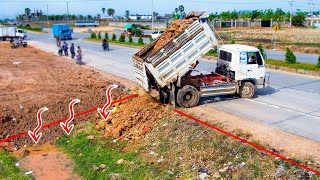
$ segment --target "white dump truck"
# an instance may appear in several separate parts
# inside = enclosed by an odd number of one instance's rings
[[[216,37],[213,29],[208,23],[208,14],[204,13],[181,33],[176,36],[169,42],[154,53],[149,52],[153,48],[160,37],[138,52],[133,57],[133,62],[137,83],[147,91],[156,92],[159,94],[160,100],[166,103],[170,102],[173,104],[177,104],[182,107],[192,107],[197,105],[201,97],[205,97],[230,94],[237,94],[243,98],[250,98],[254,96],[255,88],[262,88],[268,86],[269,76],[265,70],[265,61],[260,51],[256,48],[244,45],[226,45],[218,46],[218,39]],[[192,72],[199,63],[199,59],[210,50],[216,47],[218,47],[218,60],[216,69],[212,68],[212,73],[208,74],[204,74],[192,75]]]
[[[27,32],[23,30],[19,29],[18,29],[15,27],[8,27],[2,26],[4,27],[0,27],[0,40],[5,41],[7,39],[25,39],[27,36]]]

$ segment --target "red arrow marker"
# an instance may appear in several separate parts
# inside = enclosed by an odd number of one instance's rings
[[[111,114],[111,110],[110,110],[106,112],[105,112],[107,108],[109,108],[112,103],[111,90],[118,87],[117,85],[111,85],[111,87],[110,85],[106,91],[107,99],[107,103],[101,108],[97,108],[98,113],[105,119],[103,120],[107,120],[110,114]]]
[[[37,112],[37,116],[38,126],[32,131],[30,131],[29,129],[28,134],[36,144],[37,144],[42,136],[42,133],[39,133],[37,136],[38,131],[42,128],[42,119],[41,114],[49,109],[45,107],[43,108],[42,108]]]
[[[74,118],[74,111],[73,107],[75,104],[80,102],[80,100],[79,99],[75,99],[71,101],[69,105],[69,109],[70,115],[66,122],[65,123],[61,122],[60,121],[60,125],[62,128],[67,134],[67,135],[71,135],[70,134],[74,127],[74,124],[73,124],[69,126],[69,125]]]

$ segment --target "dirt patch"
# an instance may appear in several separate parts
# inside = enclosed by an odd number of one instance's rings
[[[105,91],[110,84],[117,84],[121,86],[112,92],[113,99],[118,99],[125,96],[130,92],[119,82],[110,80],[104,75],[97,71],[76,65],[74,62],[30,47],[17,49],[10,49],[8,43],[0,43],[0,103],[0,139],[4,138],[33,129],[37,126],[36,115],[38,110],[43,107],[48,107],[50,110],[42,114],[43,124],[48,124],[64,118],[69,117],[68,105],[70,101],[76,98],[81,99],[80,103],[75,105],[75,113],[79,113],[98,106],[106,102]],[[60,126],[53,126],[49,128],[40,130],[43,134],[39,144],[47,142],[53,142],[60,136],[65,134]],[[33,143],[29,136],[24,136],[14,140],[20,149],[23,145],[31,146]],[[77,129],[77,123],[91,119],[95,114],[91,113],[74,119],[75,129]]]
[[[73,179],[77,180],[82,178],[73,173],[74,165],[73,161],[67,157],[67,155],[61,152],[53,146],[48,144],[45,144],[40,146],[36,146],[18,151],[14,153],[18,158],[22,158],[18,161],[20,167],[27,172],[33,171],[31,175],[38,180],[48,180],[59,179],[64,180],[69,179]],[[19,157],[20,154],[22,154],[21,151],[27,151],[31,152],[28,156],[23,158]]]
[[[280,151],[284,150],[286,155],[293,157],[297,157],[301,159],[311,158],[315,160],[320,165],[320,143],[289,133],[285,132],[281,130],[262,123],[252,121],[245,118],[241,117],[225,112],[216,109],[205,105],[201,105],[187,110],[192,113],[205,120],[210,123],[222,123],[224,129],[230,132],[235,132],[240,129],[244,132],[251,134],[253,136],[243,138],[249,138],[249,140],[257,140],[264,144],[268,144],[272,147]],[[210,114],[206,113],[210,111]]]
[[[150,131],[151,131],[155,124],[161,120],[166,112],[169,110],[169,106],[161,104],[155,99],[151,97],[146,93],[135,88],[136,91],[140,96],[131,101],[127,101],[120,104],[116,104],[113,109],[111,115],[106,122],[102,119],[96,126],[96,128],[105,130],[105,136],[119,139],[128,140],[134,140],[143,139],[144,135]]]

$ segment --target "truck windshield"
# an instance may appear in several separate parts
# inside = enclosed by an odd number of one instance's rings
[[[259,51],[255,52],[242,52],[240,56],[240,62],[243,64],[254,64],[263,65],[263,61],[262,59]]]

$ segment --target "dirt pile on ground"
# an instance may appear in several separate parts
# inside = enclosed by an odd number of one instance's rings
[[[189,18],[191,19],[187,19],[177,20],[173,21],[166,29],[160,37],[159,39],[153,48],[150,52],[150,54],[153,54],[174,38],[174,37],[178,35],[183,31],[191,24],[197,19],[195,18]]]
[[[30,47],[17,49],[10,49],[8,42],[0,43],[0,103],[0,139],[2,139],[34,129],[37,125],[36,115],[38,110],[43,107],[50,109],[42,114],[43,124],[44,125],[69,117],[68,105],[74,99],[81,99],[80,103],[74,106],[75,113],[79,113],[99,106],[106,103],[105,89],[111,84],[118,84],[120,87],[112,91],[113,101],[129,94],[119,82],[107,79],[106,75],[97,71],[88,68],[84,66],[80,66],[69,60],[49,54],[39,50]],[[54,142],[59,136],[66,134],[58,124],[49,128],[39,130],[43,134],[40,143],[49,142]],[[20,148],[25,145],[30,146],[33,144],[30,136],[26,135],[12,141]],[[87,115],[76,117],[72,122],[75,126],[77,130],[77,123],[89,120],[94,118],[94,112]]]
[[[117,139],[130,140],[135,140],[142,139],[146,133],[152,130],[155,124],[165,117],[165,112],[169,111],[169,106],[161,104],[155,99],[151,97],[146,93],[140,93],[139,97],[132,100],[127,101],[120,104],[116,104],[112,109],[112,113],[106,122],[102,119],[96,126],[97,129],[104,129],[106,137],[112,137]]]

